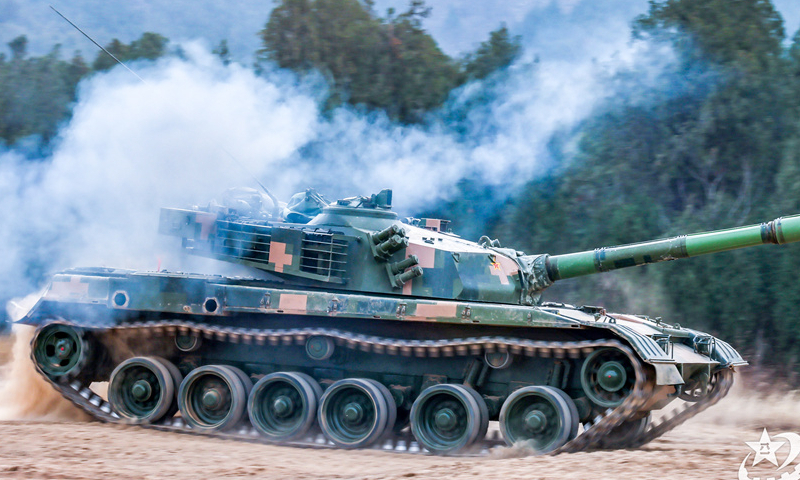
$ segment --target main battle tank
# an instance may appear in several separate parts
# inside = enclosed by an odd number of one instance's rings
[[[99,420],[213,435],[278,442],[425,451],[440,454],[477,451],[499,443],[524,444],[539,453],[636,446],[648,442],[720,400],[731,387],[734,369],[747,364],[732,346],[706,333],[644,316],[607,313],[603,308],[542,302],[540,293],[555,281],[598,272],[769,243],[800,241],[800,216],[785,217],[764,224],[563,255],[526,255],[485,237],[475,244],[448,232],[445,220],[399,218],[391,209],[391,191],[329,203],[312,189],[294,196],[286,206],[254,190],[239,190],[220,203],[186,209],[164,208],[161,213],[160,232],[180,238],[185,252],[250,266],[252,278],[94,268],[68,270],[55,275],[44,295],[20,322],[37,326],[31,356],[39,372],[64,396]],[[650,423],[650,413],[676,401],[683,405],[657,425]],[[91,383],[109,381],[107,401],[90,390]],[[499,427],[487,435],[489,421],[498,421]]]

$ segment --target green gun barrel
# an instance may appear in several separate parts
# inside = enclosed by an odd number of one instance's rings
[[[565,279],[623,268],[749,247],[765,244],[782,244],[800,241],[800,214],[788,217],[782,217],[767,223],[681,236],[659,240],[620,246],[599,248],[594,250],[547,257],[546,270],[551,281]]]

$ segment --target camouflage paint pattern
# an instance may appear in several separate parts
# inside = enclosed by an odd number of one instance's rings
[[[259,207],[261,201],[234,200],[231,207],[214,203],[205,208],[161,210],[160,232],[180,238],[186,252],[252,267],[253,278],[96,268],[67,270],[55,275],[46,291],[20,323],[42,326],[38,366],[61,369],[61,356],[53,363],[48,329],[74,328],[73,341],[87,368],[79,371],[80,382],[61,382],[81,394],[82,382],[108,381],[131,355],[164,358],[185,377],[205,366],[233,366],[248,376],[298,371],[324,386],[349,378],[366,378],[382,383],[408,418],[427,387],[449,383],[470,386],[487,407],[486,420],[501,420],[502,410],[517,389],[541,385],[564,393],[582,422],[592,422],[592,428],[576,439],[579,443],[607,433],[624,419],[635,419],[672,401],[715,385],[718,389],[667,424],[671,428],[726,394],[733,368],[747,364],[733,347],[710,335],[642,316],[607,313],[603,308],[540,302],[539,294],[557,279],[760,244],[800,241],[800,217],[787,217],[763,225],[565,255],[526,255],[485,237],[476,244],[449,233],[448,221],[433,219],[399,219],[391,209],[391,192],[387,190],[371,197],[357,197],[328,204],[310,191],[294,197],[293,208]],[[623,402],[613,410],[597,395],[600,362],[625,383],[605,389]],[[325,347],[320,355],[307,350],[313,341]]]
[[[300,288],[316,287],[354,293],[385,294],[418,298],[528,305],[539,303],[541,291],[558,280],[617,269],[771,243],[778,244],[800,241],[800,216],[785,217],[763,224],[628,245],[560,255],[527,255],[511,249],[501,248],[496,241],[471,242],[441,230],[444,220],[426,219],[401,223],[388,205],[360,202],[353,204],[334,204],[326,207],[306,225],[264,220],[259,221],[222,213],[214,213],[198,210],[162,209],[160,232],[183,238],[183,245],[191,253],[243,264],[277,275],[288,284]]]
[[[319,317],[335,317],[460,324],[502,325],[523,328],[587,329],[602,328],[629,343],[644,361],[655,366],[662,365],[656,371],[665,378],[680,379],[678,371],[665,366],[674,366],[687,359],[690,352],[669,354],[654,340],[653,336],[669,334],[671,342],[692,345],[700,338],[712,337],[692,330],[669,325],[640,316],[608,314],[603,310],[589,307],[579,309],[559,304],[536,306],[499,305],[474,302],[437,301],[398,297],[378,297],[365,295],[293,290],[263,286],[261,281],[163,272],[153,273],[103,269],[73,269],[56,275],[40,301],[22,323],[37,325],[54,314],[70,314],[75,318],[83,318],[88,325],[107,326],[109,321],[123,325],[128,318],[137,318],[149,312],[156,314],[187,314],[214,317],[224,317],[238,313],[283,314]],[[692,358],[692,363],[710,363],[726,367],[746,364],[739,354],[724,342],[714,339],[716,346],[710,357]],[[102,310],[91,310],[90,306],[103,306]],[[117,314],[108,316],[107,309]]]

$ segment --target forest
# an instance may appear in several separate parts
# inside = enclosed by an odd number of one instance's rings
[[[457,234],[460,225],[480,225],[482,232],[524,251],[557,254],[761,222],[800,212],[800,32],[785,32],[781,17],[769,0],[653,0],[647,13],[631,20],[631,37],[670,46],[678,59],[662,75],[670,86],[669,92],[653,92],[635,83],[604,103],[572,133],[578,145],[565,145],[564,138],[552,138],[554,166],[507,197],[471,178],[460,182],[457,196],[418,215],[453,219]],[[431,9],[421,0],[412,0],[405,11],[377,15],[370,0],[279,0],[258,34],[262,44],[252,68],[259,72],[273,65],[302,75],[319,71],[330,86],[322,113],[343,105],[382,113],[396,123],[420,125],[442,120],[440,112],[454,93],[468,84],[486,85],[501,81],[507,70],[524,52],[521,42],[502,24],[471,52],[456,59],[444,54],[423,24]],[[800,323],[794,316],[794,306],[800,304],[800,245],[764,247],[633,269],[557,284],[546,293],[547,300],[606,306],[610,310],[659,316],[668,322],[708,331],[738,347],[754,365],[783,365],[789,382],[797,384],[800,370]],[[57,45],[43,57],[28,56],[25,35],[8,44],[8,54],[0,54],[0,147],[32,150],[31,161],[46,154],[60,127],[69,120],[81,80],[114,66],[114,61],[101,51],[91,60],[77,54],[66,60]],[[148,31],[129,45],[115,40],[105,47],[123,62],[182,54],[169,48],[168,38]],[[232,61],[223,40],[214,51],[225,62]],[[449,123],[463,121],[467,112],[450,112]],[[475,95],[468,108],[481,109],[482,95]],[[474,206],[492,204],[490,213]],[[648,101],[630,101],[633,94]]]

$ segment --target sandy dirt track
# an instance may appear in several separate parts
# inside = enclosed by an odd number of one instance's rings
[[[78,479],[154,479],[241,478],[296,479],[324,478],[339,479],[474,479],[478,478],[521,479],[666,479],[676,478],[735,479],[740,464],[751,450],[744,441],[757,441],[764,426],[773,434],[784,432],[800,432],[800,400],[798,396],[784,395],[762,398],[744,395],[741,388],[716,406],[642,449],[543,456],[523,456],[524,452],[508,448],[495,449],[488,457],[440,457],[376,451],[350,451],[288,447],[240,442],[90,422],[80,417],[67,405],[58,405],[51,389],[38,390],[32,386],[37,380],[12,362],[0,370],[0,407],[15,407],[19,415],[0,421],[0,478],[33,479],[73,478]],[[778,477],[788,470],[778,471],[766,461],[750,470],[751,476]],[[7,349],[0,348],[0,360],[10,356]]]
[[[750,450],[742,441],[756,441],[760,432],[741,428],[705,428],[699,431],[688,425],[639,450],[569,454],[550,457],[497,458],[511,451],[501,451],[488,458],[447,458],[374,451],[349,451],[295,448],[238,442],[94,423],[28,422],[0,422],[0,435],[4,440],[0,446],[0,478],[73,478],[82,479],[143,478],[239,478],[300,479],[321,478],[344,479],[402,479],[406,478],[437,479],[500,478],[506,479],[675,478],[682,476],[707,479],[736,478],[737,467]]]

